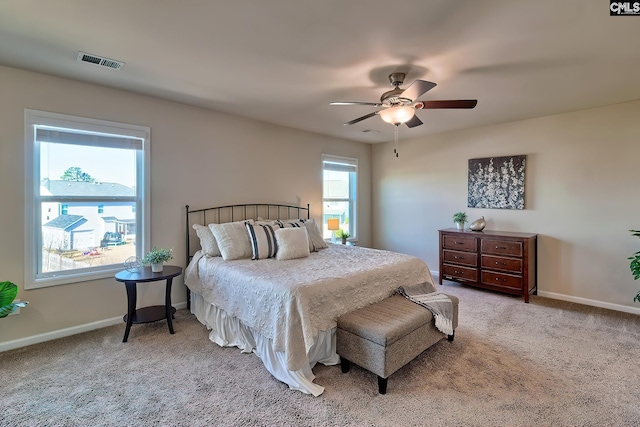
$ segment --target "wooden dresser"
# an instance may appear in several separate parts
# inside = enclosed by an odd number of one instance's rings
[[[480,232],[468,231],[461,231],[454,228],[439,230],[440,250],[440,267],[439,282],[441,286],[443,279],[454,281],[474,286],[523,296],[525,304],[529,302],[529,293],[537,294],[536,264],[537,256],[537,234],[525,233],[492,231],[486,230]]]

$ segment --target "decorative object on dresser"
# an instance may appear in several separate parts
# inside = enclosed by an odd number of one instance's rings
[[[512,156],[473,159],[469,159],[468,182],[468,207],[483,208],[516,209],[525,209],[524,191],[525,185],[525,173],[526,155]]]
[[[458,212],[453,215],[453,222],[457,225],[457,229],[460,230],[464,230],[464,226],[467,221],[468,218],[466,212]]]
[[[523,296],[524,302],[528,304],[530,293],[537,294],[537,234],[527,233],[491,231],[471,232],[460,231],[453,228],[439,230],[440,262],[439,284],[445,279],[469,285]]]
[[[483,231],[486,226],[486,222],[483,216],[481,218],[476,220],[471,223],[469,229],[472,231]]]

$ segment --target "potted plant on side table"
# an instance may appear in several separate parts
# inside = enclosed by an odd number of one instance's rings
[[[453,222],[456,223],[458,230],[464,230],[464,226],[468,219],[467,216],[466,212],[458,212],[453,215]]]
[[[163,272],[163,264],[169,260],[173,259],[172,249],[157,248],[155,246],[152,250],[145,255],[142,261],[143,265],[151,265],[152,272]]]
[[[340,229],[336,231],[336,236],[341,239],[343,245],[346,245],[347,241],[347,239],[351,236],[348,232],[341,229]]]

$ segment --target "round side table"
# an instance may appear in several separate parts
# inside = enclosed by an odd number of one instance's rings
[[[141,267],[137,272],[132,272],[125,270],[121,271],[115,275],[115,279],[119,282],[124,282],[126,288],[128,304],[127,314],[122,318],[126,323],[125,332],[123,342],[127,342],[132,324],[146,323],[158,321],[166,318],[170,333],[174,334],[172,322],[173,314],[177,311],[171,304],[171,295],[172,279],[182,273],[182,268],[177,266],[165,265],[162,272],[153,273],[150,267]],[[165,306],[159,305],[136,309],[137,299],[137,283],[161,281],[166,279]]]

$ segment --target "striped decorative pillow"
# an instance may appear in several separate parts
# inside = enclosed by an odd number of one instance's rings
[[[288,220],[275,220],[276,224],[283,228],[302,228],[306,227],[309,240],[309,248],[310,252],[316,252],[321,249],[327,248],[328,246],[322,235],[318,224],[315,219],[292,219]]]
[[[267,224],[256,224],[246,223],[245,226],[249,235],[253,254],[252,259],[255,260],[270,258],[275,258],[278,248],[275,236],[274,227]]]

